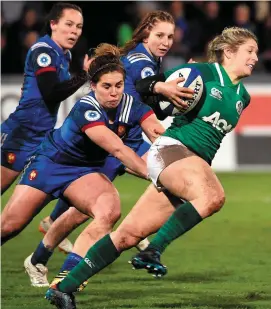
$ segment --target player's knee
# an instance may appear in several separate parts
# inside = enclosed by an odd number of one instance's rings
[[[120,201],[118,193],[113,195],[112,196],[108,202],[99,209],[100,217],[103,221],[108,223],[112,225],[112,226],[120,219],[121,215],[121,208]]]
[[[118,220],[120,219],[121,215],[120,207],[106,207],[108,208],[104,209],[98,213],[95,213],[94,216],[95,219],[100,222],[100,226],[109,226],[113,227]]]
[[[109,224],[113,226],[120,218],[121,217],[121,213],[120,209],[115,209],[104,213],[101,217],[101,220],[108,223]]]
[[[208,211],[209,215],[211,215],[219,211],[223,206],[225,202],[225,194],[223,190],[220,190],[213,192],[209,195],[208,202]]]
[[[22,225],[16,220],[11,219],[13,218],[5,218],[1,220],[1,237],[5,237],[12,234],[19,233],[19,232],[22,228]]]

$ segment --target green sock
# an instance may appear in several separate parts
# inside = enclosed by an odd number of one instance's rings
[[[67,293],[71,293],[77,291],[78,287],[85,281],[104,268],[113,262],[118,258],[120,254],[117,250],[108,234],[101,239],[92,246],[88,251],[86,255],[69,273],[58,285],[58,289],[63,292]]]
[[[153,249],[159,251],[161,254],[171,242],[191,229],[203,220],[201,217],[193,206],[189,201],[178,207],[166,222],[159,230],[156,235],[153,239],[147,249]]]

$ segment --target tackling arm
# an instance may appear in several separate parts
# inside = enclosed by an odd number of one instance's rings
[[[165,130],[162,124],[160,123],[155,114],[152,114],[141,123],[141,127],[143,131],[152,143],[162,134],[166,131]]]
[[[90,139],[98,145],[117,158],[126,166],[133,171],[146,179],[147,179],[147,170],[146,163],[130,148],[123,144],[122,140],[115,134],[105,126],[96,126],[94,127],[88,128],[85,132]]]

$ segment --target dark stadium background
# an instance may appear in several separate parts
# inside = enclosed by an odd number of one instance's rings
[[[256,6],[257,1],[248,1],[244,2],[238,1],[182,1],[182,7],[183,17],[186,29],[185,32],[185,37],[181,39],[180,43],[176,42],[168,55],[182,57],[181,61],[185,61],[192,57],[197,57],[197,59],[204,59],[204,51],[203,47],[208,42],[203,42],[202,39],[208,32],[208,40],[219,32],[226,26],[233,26],[238,24],[234,19],[234,13],[237,6],[244,5],[249,7],[249,16],[248,21],[240,25],[253,30],[259,38],[260,62],[256,69],[262,72],[271,72],[271,66],[270,54],[271,46],[271,22],[264,18],[259,17],[260,6]],[[93,47],[102,42],[106,42],[120,45],[119,30],[122,24],[127,23],[132,30],[135,28],[143,14],[148,11],[155,9],[162,9],[171,12],[170,8],[173,1],[73,1],[69,1],[78,5],[82,8],[84,17],[84,25],[82,38],[74,49],[74,62],[72,66],[72,70],[77,70],[80,66],[84,54],[88,48]],[[2,74],[17,74],[23,72],[24,57],[28,49],[27,45],[24,41],[27,34],[31,31],[38,33],[41,28],[46,15],[56,1],[11,1],[1,1],[1,46]],[[205,23],[208,15],[206,6],[209,2],[217,4],[219,9],[218,18],[214,20],[214,24]],[[35,9],[37,16],[37,20],[33,25],[25,26],[24,17],[28,9]],[[16,4],[21,10],[19,16],[12,18],[12,12]],[[271,15],[271,7],[269,4],[265,15]],[[262,61],[266,56],[268,60]],[[269,51],[268,55],[263,56]]]

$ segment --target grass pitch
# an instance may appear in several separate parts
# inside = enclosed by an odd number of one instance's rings
[[[160,280],[152,277],[143,270],[133,271],[127,262],[136,251],[135,249],[124,252],[116,262],[93,277],[85,291],[77,295],[77,303],[78,309],[121,309],[125,308],[138,309],[180,308],[189,309],[271,309],[271,265],[270,261],[271,241],[271,174],[249,173],[218,174],[224,186],[227,198],[225,206],[219,213],[208,219],[169,246],[162,258],[162,262],[168,266],[168,275]],[[1,271],[2,299],[2,309],[47,309],[54,308],[43,298],[47,288],[31,288],[28,276],[24,273],[23,264],[24,259],[35,249],[42,236],[37,230],[40,219],[49,214],[55,202],[50,204],[32,222],[20,235],[6,244],[2,250],[2,267]],[[132,176],[121,176],[114,182],[120,192],[124,217],[147,186],[147,182],[138,179]],[[65,256],[57,250],[48,264],[50,281],[58,271],[63,262]],[[1,199],[3,208],[13,189],[12,187]],[[69,239],[74,240],[84,226],[73,233]]]

